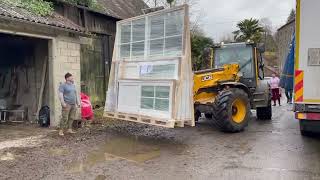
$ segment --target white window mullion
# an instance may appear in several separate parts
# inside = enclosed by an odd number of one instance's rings
[[[132,58],[132,48],[133,34],[133,23],[131,20],[130,25],[131,25],[130,30],[130,55],[129,59],[131,62]]]
[[[156,86],[153,86],[154,90],[153,104],[153,110],[155,110],[155,102],[156,90]]]
[[[166,37],[166,16],[164,16],[164,28],[163,41],[163,56],[165,56],[165,51]]]
[[[148,54],[150,47],[149,39],[150,37],[149,38],[150,32],[149,22],[149,18],[150,17],[146,16],[145,21],[145,43],[144,56],[144,60],[146,60],[148,56]]]

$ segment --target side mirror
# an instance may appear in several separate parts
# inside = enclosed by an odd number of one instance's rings
[[[263,43],[258,43],[257,48],[258,49],[260,53],[264,53],[265,51],[265,44]]]

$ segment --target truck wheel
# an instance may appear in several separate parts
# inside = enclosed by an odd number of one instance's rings
[[[264,120],[271,120],[272,116],[272,110],[271,103],[266,107],[258,107],[256,110],[257,115],[257,119]]]
[[[228,132],[239,132],[243,130],[248,124],[251,115],[249,99],[247,93],[241,89],[233,89],[229,90],[225,90],[223,91],[217,96],[213,105],[213,120],[218,127],[223,131]]]
[[[312,136],[312,133],[309,131],[305,130],[305,120],[299,120],[300,132],[301,135],[304,136]]]

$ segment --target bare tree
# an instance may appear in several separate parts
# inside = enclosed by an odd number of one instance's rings
[[[295,19],[296,13],[297,12],[293,9],[292,9],[287,19],[287,23]]]
[[[201,28],[201,23],[205,16],[204,12],[199,10],[196,8],[198,4],[199,0],[145,0],[149,7],[157,7],[162,6],[166,8],[168,8],[174,6],[178,6],[184,4],[188,4],[190,8],[190,16],[191,18],[190,23],[190,27],[191,33],[199,33],[200,31],[203,32],[203,31]]]
[[[260,21],[260,25],[262,26],[264,30],[264,34],[262,40],[265,44],[267,52],[268,51],[275,52],[277,49],[277,45],[275,39],[275,32],[274,32],[272,23],[270,19],[268,18],[262,18]]]
[[[229,43],[231,43],[235,41],[234,39],[234,35],[231,33],[227,34],[225,34],[220,40],[220,42]]]
[[[173,6],[178,6],[183,4],[187,4],[192,8],[196,5],[197,5],[199,0],[144,0],[146,4],[150,7],[156,7],[163,6],[167,8]]]
[[[265,32],[268,34],[273,34],[274,32],[273,33],[273,28],[272,21],[268,18],[261,18],[259,22],[262,27],[263,27]]]

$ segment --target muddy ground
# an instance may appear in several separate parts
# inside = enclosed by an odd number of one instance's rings
[[[202,120],[197,126],[177,129],[168,129],[116,121],[110,121],[106,123],[97,124],[90,128],[82,128],[74,135],[58,136],[56,130],[38,128],[33,126],[23,127],[19,125],[10,125],[4,124],[0,125],[0,179],[90,179],[95,180],[113,179],[117,180],[122,179],[184,179],[264,179],[268,180],[273,179],[320,179],[320,137],[302,137],[299,132],[298,122],[294,119],[291,104],[273,108],[273,121],[258,121],[253,117],[246,131],[235,134],[222,133],[210,124],[210,120]]]

